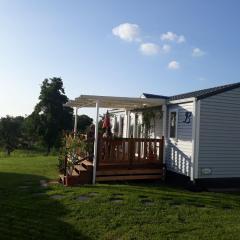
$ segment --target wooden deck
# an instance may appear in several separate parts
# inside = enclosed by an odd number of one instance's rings
[[[163,154],[164,139],[155,139],[125,138],[123,139],[100,139],[98,150],[99,148],[97,163],[96,180],[97,182],[108,181],[135,180],[144,179],[164,179]]]
[[[96,179],[97,182],[116,181],[136,180],[153,179],[151,180],[160,179],[164,179],[165,175],[165,171],[163,161],[164,139],[139,139],[132,138],[110,139],[105,139],[103,138],[99,140],[97,160]],[[88,160],[85,160],[74,166],[73,176],[70,178],[75,178],[74,183],[83,184],[92,182],[93,167],[92,162]]]

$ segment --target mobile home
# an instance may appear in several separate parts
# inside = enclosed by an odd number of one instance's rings
[[[156,138],[160,138],[165,135],[165,150],[164,159],[167,170],[175,172],[189,177],[193,181],[200,180],[235,178],[240,178],[240,83],[226,85],[192,92],[169,97],[143,93],[141,98],[158,99],[166,99],[165,104],[154,109],[156,113],[152,122],[150,137]],[[126,137],[130,136],[135,137],[142,137],[138,128],[141,127],[141,114],[134,112],[130,113],[130,133],[127,132],[127,113],[123,112],[118,112],[113,120],[119,122],[119,136]],[[166,111],[166,120],[164,120],[164,116],[163,111]]]
[[[147,178],[151,179],[160,177],[164,178],[164,169],[188,177],[192,182],[199,181],[235,179],[240,179],[240,83],[235,83],[222,86],[191,92],[173,96],[166,96],[143,93],[140,98],[133,98],[102,96],[82,95],[74,100],[67,103],[67,106],[75,108],[75,117],[79,108],[86,107],[96,107],[96,116],[95,123],[98,124],[99,120],[99,108],[101,107],[110,109],[112,131],[116,139],[101,140],[102,144],[99,143],[98,128],[96,126],[94,147],[93,170],[92,174],[93,178],[93,183],[97,180],[143,179]],[[75,118],[74,132],[76,132],[77,127],[77,117]],[[110,168],[109,172],[103,171]],[[120,176],[114,176],[121,172]]]

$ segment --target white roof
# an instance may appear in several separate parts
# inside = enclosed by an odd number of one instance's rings
[[[98,100],[99,104],[99,107],[104,108],[106,108],[128,109],[128,110],[140,108],[149,107],[159,106],[165,104],[166,99],[145,98],[140,98],[122,97],[106,96],[86,95],[79,95],[81,96],[74,99],[76,100],[71,100],[65,104],[65,106],[81,108],[86,107],[90,108],[92,107],[96,107],[96,103]]]

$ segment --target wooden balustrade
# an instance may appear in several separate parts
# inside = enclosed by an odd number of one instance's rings
[[[135,166],[147,164],[163,164],[164,138],[160,139],[124,138],[110,139],[112,138],[100,138],[99,141],[97,162],[98,166],[117,165],[121,166],[122,165],[126,165],[130,167]]]

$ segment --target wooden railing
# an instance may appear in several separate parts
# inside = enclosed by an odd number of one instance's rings
[[[165,138],[159,139],[152,139],[130,138],[122,138],[116,139],[104,138],[99,139],[98,151],[97,166],[116,165],[125,165],[130,166],[149,164],[163,164],[164,139]]]

